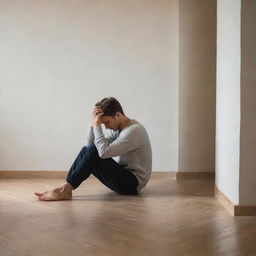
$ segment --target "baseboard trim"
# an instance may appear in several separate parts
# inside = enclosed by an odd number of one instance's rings
[[[68,172],[66,171],[36,171],[38,170],[32,171],[26,171],[20,170],[22,171],[0,171],[0,178],[23,178],[21,179],[28,178],[52,178],[61,179],[66,177]]]
[[[0,178],[54,178],[58,179],[65,178],[68,172],[69,171],[55,171],[57,170],[51,171],[40,171],[36,170],[32,171],[21,170],[17,171],[13,170],[9,170],[7,171],[0,171]],[[152,174],[156,176],[160,175],[164,175],[174,177],[178,180],[189,179],[211,178],[214,178],[215,174],[211,172],[183,172],[163,171],[153,171]]]
[[[36,170],[32,171],[27,171],[23,170],[17,171],[13,170],[10,170],[6,171],[0,171],[0,178],[8,178],[12,179],[17,178],[25,179],[30,178],[50,178],[63,179],[67,177],[68,171],[55,171],[57,170],[49,171],[40,171]],[[176,172],[166,171],[153,171],[152,174],[152,176],[159,177],[157,176],[161,177],[165,176],[166,177],[174,177],[176,176]]]
[[[214,191],[214,196],[227,210],[233,217],[235,213],[235,208],[233,202],[228,199],[226,195],[215,186]]]
[[[214,179],[215,177],[215,172],[176,172],[176,178],[177,180],[194,179]]]
[[[216,187],[215,187],[214,191],[214,195],[217,200],[225,207],[232,216],[256,216],[256,206],[252,205],[247,206],[243,205],[237,205],[233,204],[233,202],[229,200],[225,194]]]

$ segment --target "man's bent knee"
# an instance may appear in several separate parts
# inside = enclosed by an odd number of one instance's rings
[[[85,146],[81,149],[84,151],[88,151],[93,155],[95,155],[99,157],[98,151],[95,145],[96,144],[94,144],[89,146]]]

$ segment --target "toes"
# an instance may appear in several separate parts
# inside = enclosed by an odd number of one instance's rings
[[[45,201],[49,201],[50,200],[49,197],[48,197],[44,195],[45,196],[40,196],[40,200]]]
[[[40,196],[44,195],[47,191],[42,193],[36,192],[35,191],[35,195]]]

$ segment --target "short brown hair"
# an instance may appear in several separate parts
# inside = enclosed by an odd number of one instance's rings
[[[114,117],[116,114],[116,112],[119,112],[123,114],[124,116],[124,113],[121,105],[117,99],[113,97],[107,97],[109,98],[104,98],[100,101],[95,104],[95,106],[100,106],[104,113],[103,117],[104,116],[109,116]]]

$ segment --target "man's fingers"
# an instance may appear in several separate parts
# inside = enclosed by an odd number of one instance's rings
[[[93,111],[93,118],[95,118],[97,116],[103,116],[104,113],[102,109],[100,108],[102,107],[96,106],[95,107]]]
[[[94,112],[95,114],[102,113],[104,112],[101,110],[95,110]]]
[[[95,108],[93,111],[93,112],[102,111],[102,109],[100,108]]]
[[[93,113],[95,114],[95,115],[103,113],[103,111],[98,111]]]

